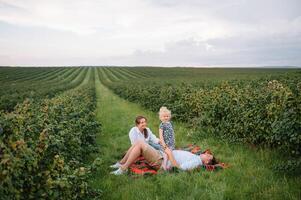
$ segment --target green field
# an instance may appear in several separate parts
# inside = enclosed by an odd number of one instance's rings
[[[20,68],[6,67],[0,69],[0,150],[1,154],[0,169],[0,196],[4,199],[205,199],[301,199],[300,157],[301,131],[301,69],[248,69],[170,68],[132,67]],[[130,145],[128,131],[134,124],[134,118],[138,115],[145,115],[149,121],[149,126],[157,136],[159,121],[157,114],[159,107],[166,105],[173,113],[177,148],[193,142],[204,149],[209,147],[218,159],[229,164],[230,168],[213,172],[204,171],[194,172],[167,172],[153,176],[139,177],[127,175],[117,176],[111,175],[109,166],[117,161]]]

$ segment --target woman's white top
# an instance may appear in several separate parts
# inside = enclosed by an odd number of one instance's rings
[[[200,156],[194,154],[190,152],[182,150],[173,150],[172,153],[175,160],[179,166],[180,169],[185,170],[190,170],[198,167],[202,165],[203,164],[201,159]],[[168,169],[172,166],[170,161],[168,160],[167,164],[166,169]]]
[[[153,143],[158,144],[159,140],[152,132],[149,128],[146,128],[148,133],[147,138],[144,137],[144,133],[141,133],[139,129],[137,128],[139,127],[134,127],[130,130],[129,135],[130,141],[132,145],[136,142],[140,140],[144,141],[148,143]]]

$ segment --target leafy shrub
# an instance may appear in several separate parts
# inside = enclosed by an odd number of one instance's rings
[[[201,83],[201,84],[185,82],[184,83],[172,84],[161,81],[151,81],[150,79],[143,81],[103,82],[118,95],[131,101],[138,103],[151,110],[157,112],[163,104],[172,110],[175,119],[187,122],[198,128],[200,134],[213,134],[217,136],[231,141],[248,143],[276,148],[292,157],[300,157],[301,151],[301,90],[300,73],[296,75],[288,74],[280,76],[276,76],[254,80],[239,80],[223,81],[219,83],[213,82]]]
[[[95,106],[95,94],[93,86],[86,87],[66,92],[54,98],[41,101],[35,101],[31,99],[27,99],[22,103],[17,105],[14,111],[9,113],[0,112],[0,124],[2,131],[0,138],[0,198],[11,199],[84,199],[99,194],[88,187],[88,177],[91,176],[91,171],[98,167],[86,166],[83,162],[86,155],[96,151],[95,144],[96,135],[101,125],[96,121],[94,112]]]

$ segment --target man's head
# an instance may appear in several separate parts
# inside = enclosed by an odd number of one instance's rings
[[[209,150],[211,149],[209,149],[205,150],[201,155],[200,153],[200,157],[201,159],[203,164],[206,165],[213,165],[218,163],[215,157],[213,156],[211,151]]]

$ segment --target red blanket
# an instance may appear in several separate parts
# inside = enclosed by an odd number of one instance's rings
[[[157,166],[153,166],[148,163],[144,158],[145,157],[141,156],[129,167],[131,172],[134,174],[147,175],[151,175],[156,174],[158,173],[158,169]],[[196,145],[192,144],[190,144],[182,148],[179,149],[183,150],[188,151],[195,154],[199,155],[204,152],[202,152],[200,147]],[[222,169],[223,168],[212,165],[203,165],[198,168],[199,169],[201,169],[209,171],[214,171],[218,169]],[[207,149],[206,151],[208,151]]]

